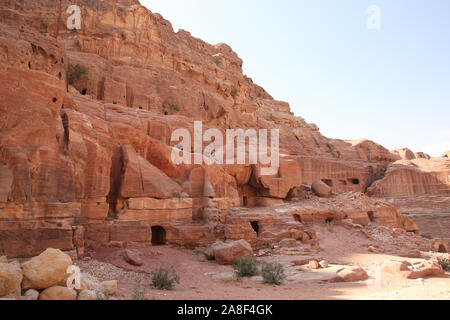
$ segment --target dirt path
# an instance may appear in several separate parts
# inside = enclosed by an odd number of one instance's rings
[[[276,287],[248,279],[227,282],[219,279],[213,275],[232,273],[232,267],[218,265],[205,259],[202,255],[195,254],[192,250],[168,247],[155,247],[144,245],[130,244],[126,247],[140,254],[144,263],[141,267],[130,266],[121,257],[122,247],[112,245],[91,247],[89,253],[93,259],[89,261],[76,261],[82,270],[97,276],[100,280],[119,279],[118,299],[132,299],[134,288],[139,278],[145,286],[151,282],[149,275],[151,271],[161,266],[174,266],[180,278],[180,283],[174,291],[161,291],[148,288],[146,294],[147,299],[168,300],[225,300],[229,299],[246,300],[287,300],[358,299],[364,300],[383,299],[411,299],[450,300],[450,277],[448,273],[443,277],[427,279],[423,282],[415,280],[408,280],[402,277],[377,273],[376,267],[388,260],[397,259],[413,261],[416,259],[403,258],[390,254],[373,254],[366,250],[371,241],[362,239],[360,235],[339,227],[331,234],[324,229],[318,228],[318,236],[322,249],[315,255],[335,263],[366,267],[371,278],[367,281],[347,283],[321,283],[315,282],[289,283]],[[276,254],[257,258],[259,264],[269,261],[277,261],[287,267],[292,266],[292,262],[303,257],[288,255]]]

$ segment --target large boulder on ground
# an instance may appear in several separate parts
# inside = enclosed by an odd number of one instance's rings
[[[0,297],[8,295],[16,291],[20,285],[22,281],[23,276],[22,271],[18,263],[0,263]]]
[[[367,273],[363,268],[356,266],[349,266],[351,267],[346,267],[342,269],[337,272],[337,277],[332,281],[335,282],[350,282],[367,280],[369,277]]]
[[[222,265],[231,265],[235,263],[239,258],[249,258],[253,257],[253,250],[251,246],[247,241],[243,240],[238,240],[240,241],[236,241],[229,243],[216,243],[212,248],[215,260]]]
[[[58,284],[67,276],[67,268],[72,265],[72,260],[70,256],[57,249],[53,249],[49,248],[38,256],[37,256],[22,264],[23,276],[22,289],[45,289]]]
[[[143,262],[140,256],[137,252],[127,249],[122,252],[122,256],[125,261],[131,265],[136,266],[142,266],[143,264]]]
[[[330,197],[332,194],[332,188],[322,181],[315,181],[312,185],[311,187],[313,192],[318,196],[321,197]]]
[[[445,272],[441,267],[436,261],[418,261],[414,263],[411,263],[407,261],[399,261],[391,260],[384,263],[381,268],[382,272],[401,276],[408,279],[416,279],[428,277],[437,277],[443,275]]]
[[[66,287],[58,286],[53,286],[49,288],[48,288],[41,293],[39,297],[39,300],[76,300],[77,296],[77,292],[74,290]]]

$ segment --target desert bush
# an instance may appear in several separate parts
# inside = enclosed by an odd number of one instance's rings
[[[278,264],[266,264],[262,269],[263,282],[269,284],[280,285],[285,277],[284,269],[283,269],[282,265],[277,263]]]
[[[169,268],[161,267],[160,268],[156,270],[151,273],[152,279],[152,286],[157,289],[162,290],[173,290],[174,286],[175,283],[179,284],[180,282],[179,278],[174,268],[173,267]]]
[[[234,263],[233,268],[238,276],[241,277],[250,277],[256,274],[258,270],[256,264],[256,262],[254,258],[239,258],[235,264]]]
[[[172,111],[176,111],[176,112],[180,111],[180,108],[177,104],[173,103],[172,104],[170,101],[169,106]]]
[[[197,255],[204,255],[206,250],[206,248],[202,247],[198,247],[194,249],[194,253]]]
[[[136,283],[134,289],[133,296],[133,300],[146,300],[146,291],[145,287],[143,288],[142,288],[140,280],[136,280]]]
[[[450,259],[448,258],[441,257],[439,258],[438,259],[439,264],[445,271],[450,272]]]
[[[327,230],[330,232],[334,232],[334,221],[332,219],[328,219],[326,223],[327,223]]]

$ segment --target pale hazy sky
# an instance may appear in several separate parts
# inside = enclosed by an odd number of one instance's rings
[[[450,1],[446,0],[340,0],[226,0],[140,0],[150,11],[159,13],[172,22],[175,30],[185,29],[195,36],[213,44],[223,42],[229,44],[244,61],[244,73],[266,89],[274,98],[289,102],[294,113],[319,126],[323,135],[333,138],[348,139],[368,138],[382,144],[388,148],[405,147],[439,156],[450,147]],[[366,11],[370,5],[378,5],[381,10],[381,30],[369,30],[365,24],[369,16]]]

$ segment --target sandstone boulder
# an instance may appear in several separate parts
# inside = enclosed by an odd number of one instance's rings
[[[246,240],[240,240],[229,243],[215,244],[213,247],[214,255],[215,259],[219,264],[224,265],[231,265],[235,263],[239,258],[251,258],[253,255],[253,250],[251,246]]]
[[[411,263],[407,261],[399,261],[391,260],[384,263],[381,268],[382,272],[383,272],[395,275],[399,275],[405,278],[410,279],[416,279],[430,277],[435,277],[443,275],[445,272],[439,265],[436,261],[418,261],[414,263]]]
[[[315,181],[312,185],[312,190],[317,196],[322,197],[330,197],[332,194],[332,188],[322,181]]]
[[[72,265],[72,259],[66,254],[59,250],[49,248],[38,256],[37,256],[22,264],[23,276],[22,289],[45,289],[57,284],[67,276],[67,268]]]
[[[95,291],[89,290],[82,290],[78,295],[78,296],[77,300],[92,301],[94,301],[98,299],[97,294]]]
[[[337,277],[333,279],[333,282],[351,282],[358,281],[367,280],[369,277],[367,273],[363,268],[356,266],[352,266],[350,267],[346,267],[342,269],[337,272]]]
[[[142,266],[143,262],[140,256],[137,252],[127,249],[122,252],[122,256],[127,263],[134,266]]]
[[[30,289],[26,291],[23,297],[23,299],[27,300],[34,301],[39,299],[39,292],[33,289]]]
[[[76,300],[77,296],[77,292],[75,290],[67,288],[67,287],[56,286],[52,286],[52,287],[46,289],[40,294],[39,299],[40,300],[54,300],[52,301],[61,300]]]
[[[320,265],[319,267],[319,262],[315,260],[313,260],[309,262],[309,267],[311,270],[315,270],[319,269]]]
[[[297,246],[297,243],[295,239],[284,239],[280,241],[280,247],[288,248],[292,248]]]
[[[22,281],[23,276],[22,271],[18,263],[0,263],[0,297],[8,295],[16,291],[20,285]]]
[[[115,292],[116,294],[118,288],[118,284],[117,280],[108,280],[110,281],[105,281],[101,282],[100,287],[101,285],[101,292],[108,296],[115,295]]]

